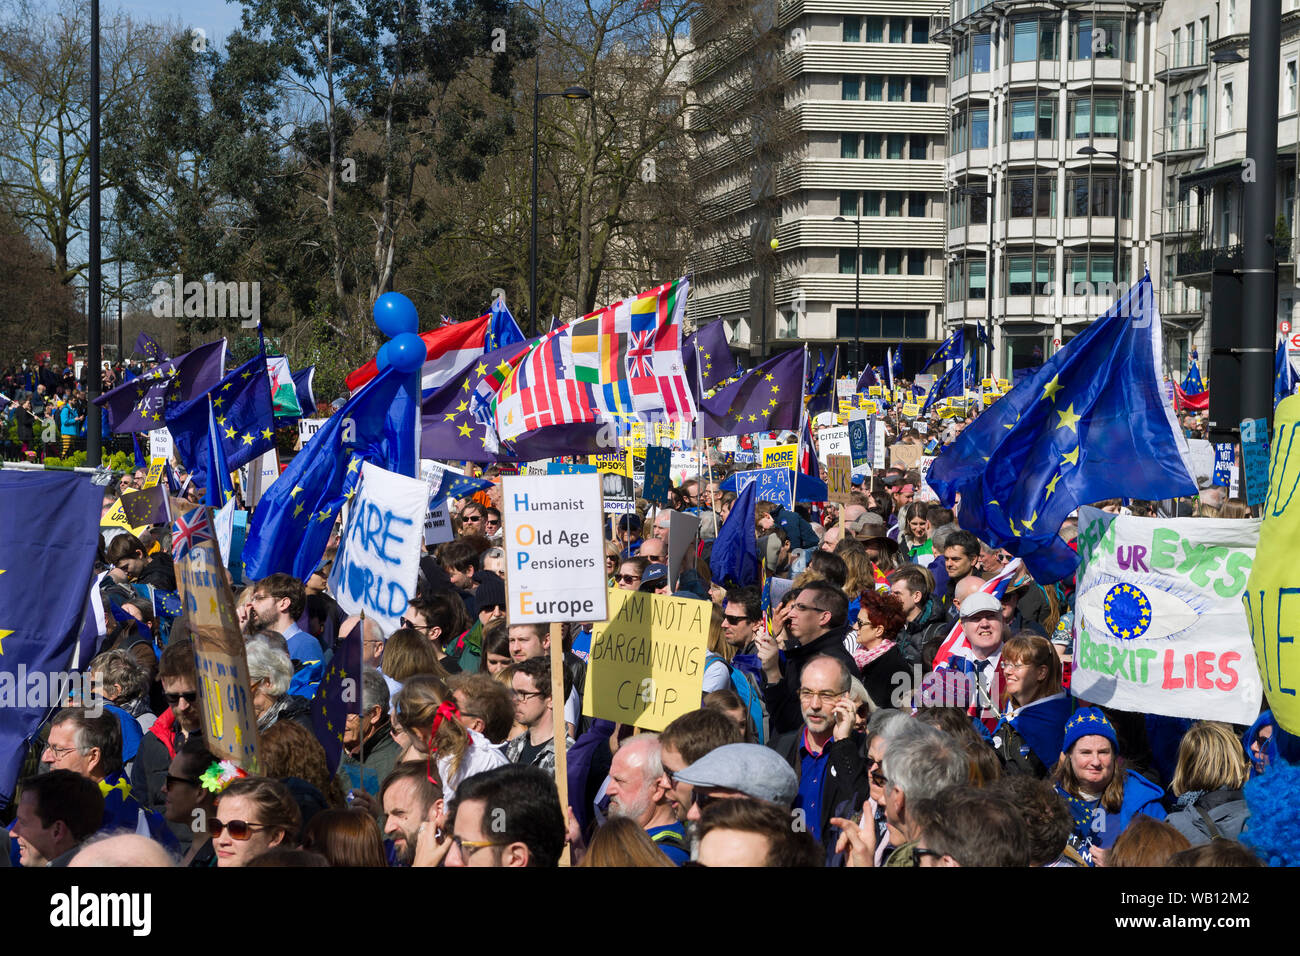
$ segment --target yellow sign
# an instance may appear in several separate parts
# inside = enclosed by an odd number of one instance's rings
[[[964,418],[966,413],[964,407],[947,407],[939,409],[939,418]]]
[[[107,514],[101,518],[101,527],[117,527],[134,533],[135,529],[127,522],[123,505],[120,496],[113,504]]]
[[[868,387],[868,395],[875,397],[879,397],[883,395],[883,388],[879,385],[872,385]]]
[[[797,465],[797,444],[775,445],[764,449],[762,457],[762,467],[767,468],[773,467],[795,469]]]
[[[591,455],[589,459],[590,463],[596,466],[598,473],[605,474],[615,474],[627,477],[632,477],[631,463],[630,456],[625,452]]]
[[[1011,389],[1011,382],[1006,379],[1000,378],[996,380],[998,387],[1005,391]]]
[[[583,714],[657,732],[682,715],[700,708],[710,617],[707,602],[614,589],[609,590],[610,620],[594,627],[583,698]]]
[[[981,384],[982,388],[986,389],[991,389],[995,387],[995,383],[994,379],[990,378],[985,378],[981,380]]]
[[[166,461],[166,459],[156,457],[151,459],[144,484],[144,488],[157,486],[163,474]]]
[[[901,412],[904,417],[917,417],[920,412],[920,406],[912,403],[902,404]]]
[[[827,457],[827,480],[829,501],[844,504],[849,504],[852,489],[851,482],[852,463],[850,456],[841,454],[832,454]]]
[[[879,409],[878,403],[876,401],[868,399],[863,402],[862,409],[872,414],[878,413]]]
[[[1280,726],[1290,733],[1300,733],[1300,698],[1296,694],[1300,664],[1300,646],[1292,638],[1300,629],[1300,593],[1294,586],[1295,549],[1300,548],[1300,498],[1292,494],[1300,477],[1300,442],[1295,441],[1300,428],[1300,397],[1290,395],[1276,407],[1274,422],[1274,454],[1269,473],[1269,491],[1263,507],[1260,534],[1243,601],[1251,632],[1256,660],[1262,672],[1266,700]]]

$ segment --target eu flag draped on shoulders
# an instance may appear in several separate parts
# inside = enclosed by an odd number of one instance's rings
[[[92,484],[88,476],[65,472],[16,472],[0,470],[0,706],[5,712],[0,724],[0,807],[9,804],[29,743],[48,713],[62,705],[62,699],[35,699],[28,675],[51,675],[69,670],[82,628],[87,598],[94,581],[93,564],[98,545],[102,489]]]
[[[194,482],[199,487],[207,488],[212,484],[208,463],[212,456],[210,440],[220,444],[228,472],[239,468],[275,447],[274,407],[264,354],[258,353],[252,359],[225,375],[210,393],[189,401],[173,403],[167,407],[166,422],[180,460],[194,475]]]
[[[929,367],[937,362],[962,359],[964,352],[964,327],[957,327],[950,336],[931,356],[920,371],[925,372]]]
[[[743,375],[739,380],[719,390],[711,397],[701,402],[699,410],[699,435],[703,437],[738,435],[770,430],[797,430],[803,403],[804,373],[807,359],[804,349],[793,349],[769,359]]]
[[[1078,505],[1112,497],[1158,500],[1197,493],[1186,441],[1165,398],[1160,375],[1161,325],[1149,272],[1103,315],[978,418],[934,461],[926,480],[948,508],[960,494],[959,524],[982,540],[1020,556],[1040,585],[1073,574],[1078,557],[1057,534],[1062,522]]]
[[[383,370],[325,422],[262,497],[252,515],[243,552],[246,576],[256,580],[276,572],[286,572],[305,581],[320,561],[346,494],[345,483],[350,471],[358,470],[362,459],[409,477],[418,474],[415,423],[418,400],[415,376],[390,367]]]

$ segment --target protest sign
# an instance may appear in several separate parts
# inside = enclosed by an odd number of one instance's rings
[[[1215,463],[1215,457],[1214,446],[1208,441],[1204,439],[1188,439],[1189,459],[1192,466],[1192,477],[1199,482],[1213,482]]]
[[[166,463],[166,458],[151,458],[143,487],[148,488],[156,487],[159,483],[163,475]]]
[[[1254,506],[1263,504],[1268,492],[1268,445],[1267,422],[1263,419],[1246,419],[1241,422],[1242,453],[1247,505]]]
[[[679,450],[673,449],[671,453],[670,462],[670,479],[675,485],[679,486],[689,478],[698,477],[701,470],[701,462],[699,453],[692,450]]]
[[[597,621],[607,618],[601,478],[595,475],[549,476],[504,478],[502,513],[508,573],[508,619],[511,624],[538,622]]]
[[[320,429],[325,423],[326,419],[306,418],[300,418],[298,424],[299,431],[298,440],[298,444],[294,450],[300,450]]]
[[[873,469],[884,469],[886,460],[886,429],[878,420],[873,419],[871,424],[873,447],[872,454],[873,458],[872,465]]]
[[[569,463],[552,461],[547,464],[546,474],[552,476],[591,474],[597,474],[596,466],[585,463]]]
[[[860,406],[861,410],[873,415],[879,413],[879,405],[877,401],[869,399],[861,402]]]
[[[629,514],[635,512],[635,499],[633,477],[615,472],[608,472],[600,475],[603,499],[603,509],[605,514]]]
[[[172,526],[173,557],[179,593],[183,601],[189,635],[192,641],[198,675],[199,702],[208,749],[218,758],[227,759],[250,773],[256,773],[257,724],[246,661],[245,642],[236,617],[232,590],[223,570],[211,509],[202,506],[182,513],[180,500],[171,500],[177,516]]]
[[[841,504],[850,504],[852,466],[850,456],[842,454],[829,455],[827,466],[827,487],[830,501]]]
[[[608,591],[610,612],[608,621],[594,625],[583,697],[583,714],[651,731],[660,731],[676,718],[700,707],[710,617],[707,602],[620,590]]]
[[[874,398],[882,397],[883,393],[883,388],[879,385],[870,385],[867,391],[868,395]]]
[[[453,540],[455,536],[448,505],[445,500],[435,508],[426,513],[424,524],[424,542],[427,547]]]
[[[631,456],[626,450],[612,453],[591,455],[588,462],[595,466],[598,473],[603,474],[615,474],[630,477],[632,473],[631,468]]]
[[[364,613],[389,633],[401,627],[401,618],[416,590],[422,544],[422,531],[428,507],[428,485],[425,480],[405,477],[367,462],[363,464],[328,584],[329,592],[349,615]]]
[[[923,449],[920,445],[897,444],[890,447],[890,466],[902,468],[908,470],[915,468],[922,454]]]
[[[1215,460],[1214,465],[1213,481],[1215,485],[1228,488],[1232,480],[1232,471],[1235,466],[1235,452],[1233,442],[1221,442],[1214,445]]]
[[[924,435],[928,433],[928,423],[924,420],[918,420],[913,423],[913,427],[919,434]]]
[[[849,450],[852,465],[856,469],[861,466],[869,466],[871,459],[871,447],[870,420],[864,416],[858,418],[850,417],[847,427]]]
[[[148,433],[149,445],[149,454],[151,458],[161,458],[165,460],[171,460],[173,452],[173,443],[172,436],[166,427],[152,430]]]
[[[845,425],[831,428],[825,428],[819,429],[817,434],[818,446],[818,458],[821,463],[825,464],[831,454],[850,455],[849,427]]]
[[[910,403],[904,403],[901,407],[901,416],[909,418],[914,418],[918,416],[920,411],[920,407],[918,404]]]
[[[280,474],[278,452],[274,448],[240,468],[245,476],[243,483],[246,504],[251,508],[257,504],[261,497]]]
[[[1276,407],[1274,423],[1274,458],[1269,478],[1269,492],[1263,508],[1258,547],[1243,601],[1256,657],[1263,676],[1264,693],[1275,718],[1286,732],[1300,734],[1300,649],[1294,637],[1300,633],[1300,590],[1295,585],[1295,555],[1300,552],[1300,498],[1295,493],[1300,481],[1300,441],[1296,440],[1300,431],[1300,397],[1289,396]]]
[[[643,497],[653,504],[660,505],[666,504],[671,486],[670,471],[671,453],[667,448],[647,447],[645,451],[645,467],[643,487]]]
[[[739,464],[750,464],[757,463],[759,455],[757,451],[752,450],[738,449],[734,454],[734,461]]]
[[[1261,684],[1242,596],[1255,560],[1260,521],[1252,519],[1158,519],[1113,515],[1087,506],[1079,510],[1079,566],[1071,693],[1090,702],[1127,711],[1247,724],[1258,716]]]
[[[736,493],[738,494],[751,483],[757,481],[759,485],[756,494],[757,500],[764,500],[783,505],[788,508],[793,507],[793,497],[790,485],[790,470],[782,468],[765,468],[736,473]]]
[[[699,516],[676,511],[669,511],[668,565],[673,589],[676,589],[678,577],[684,568],[683,564],[688,554],[693,554],[701,520]],[[694,567],[690,563],[686,567]]]
[[[856,392],[856,381],[852,378],[838,378],[836,381],[836,392],[837,398],[847,398],[853,396]]]
[[[916,493],[917,500],[925,502],[939,502],[938,494],[925,482],[930,468],[935,460],[934,456],[923,455],[918,462],[918,470],[922,478],[921,488]]]
[[[797,468],[797,444],[771,445],[763,449],[762,468],[776,468],[793,469]]]

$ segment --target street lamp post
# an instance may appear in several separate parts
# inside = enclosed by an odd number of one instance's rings
[[[854,330],[855,345],[854,358],[854,374],[860,376],[864,367],[861,342],[860,311],[860,298],[861,256],[860,233],[861,216],[859,207],[855,222],[855,293]],[[840,222],[847,222],[847,218],[837,215],[833,221]]]
[[[540,99],[556,96],[574,100],[589,99],[592,93],[579,86],[571,86],[560,92],[541,92],[539,88],[540,76],[540,56],[535,60],[534,104],[532,150],[531,199],[530,252],[529,271],[529,313],[530,337],[539,334],[537,316],[538,200],[539,131]]]
[[[1079,148],[1078,154],[1090,157],[1097,155],[1107,155],[1113,157],[1116,161],[1114,222],[1115,220],[1114,241],[1114,255],[1112,280],[1118,288],[1120,280],[1120,218],[1122,210],[1122,165],[1120,161],[1120,155],[1119,151],[1101,150],[1091,146]]]

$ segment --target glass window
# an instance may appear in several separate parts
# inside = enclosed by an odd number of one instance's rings
[[[948,301],[959,301],[966,298],[964,286],[962,280],[962,262],[951,262],[948,266]]]
[[[885,192],[886,206],[885,216],[900,217],[903,215],[903,202],[905,194],[899,191],[889,191]]]
[[[926,254],[924,250],[920,249],[910,249],[907,253],[907,271],[909,275],[926,275]]]
[[[906,43],[907,20],[901,17],[894,16],[890,18],[889,39],[889,43]]]
[[[863,200],[863,216],[880,216],[881,194],[881,190],[864,190],[862,194]]]
[[[990,53],[990,34],[980,34],[972,37],[972,63],[971,68],[973,73],[985,73],[989,72],[991,60]]]
[[[985,299],[986,287],[986,264],[982,261],[969,261],[967,265],[968,269],[968,298],[981,300]]]
[[[968,148],[968,121],[965,113],[959,113],[953,117],[951,142],[953,152],[958,153],[964,151]]]
[[[1119,57],[1122,49],[1124,21],[1116,18],[1096,18],[1090,44],[1094,56],[1099,59],[1115,59]]]
[[[1285,85],[1284,112],[1295,112],[1297,108],[1297,60],[1291,59],[1285,62]]]
[[[1038,101],[1038,139],[1054,140],[1056,136],[1055,124],[1056,100],[1053,95],[1051,98],[1043,98]]]
[[[1074,218],[1085,217],[1089,214],[1089,200],[1088,177],[1084,175],[1067,175],[1067,192],[1069,196],[1069,207],[1066,215]]]
[[[1035,215],[1039,217],[1055,218],[1055,201],[1056,177],[1054,173],[1048,172],[1040,172],[1036,179],[1035,208]]]
[[[1060,24],[1058,19],[1048,17],[1044,17],[1039,19],[1039,60],[1046,61],[1054,61],[1059,57],[1057,52]]]
[[[989,147],[988,111],[987,107],[971,110],[971,148],[976,149]]]
[[[871,159],[878,159],[882,157],[883,134],[875,132],[864,133],[865,140],[864,158]]]
[[[1088,139],[1091,135],[1091,100],[1086,97],[1075,97],[1071,102],[1070,108],[1071,112],[1070,125],[1072,138]]]
[[[847,101],[856,101],[860,99],[861,87],[861,81],[857,78],[844,77],[842,80],[842,100]]]
[[[1031,218],[1034,214],[1033,200],[1034,196],[1034,175],[1008,177],[1008,210],[1010,218]]]
[[[1092,58],[1093,44],[1093,21],[1089,18],[1072,19],[1071,25],[1072,29],[1071,44],[1071,60],[1087,60]]]
[[[1035,119],[1036,100],[1032,97],[1023,97],[1010,100],[1009,121],[1009,139],[1013,141],[1034,140],[1036,132]]]
[[[909,159],[916,160],[926,160],[928,157],[928,138],[926,134],[912,134],[910,140]]]
[[[863,248],[861,254],[862,274],[868,274],[875,275],[880,273],[880,250],[877,248]]]
[[[1038,22],[1036,18],[1017,20],[1012,24],[1012,62],[1029,62],[1038,59]]]
[[[839,249],[839,274],[855,274],[855,249]]]
[[[888,79],[888,100],[892,102],[901,102],[905,100],[906,96],[906,76],[891,75]]]
[[[858,158],[859,140],[859,134],[845,132],[840,134],[840,155],[842,159],[851,159]]]
[[[922,76],[912,76],[911,83],[910,102],[928,102],[929,98],[929,78]]]
[[[914,44],[924,44],[929,43],[929,20],[925,17],[913,17],[911,21],[911,42]]]
[[[1234,125],[1233,110],[1233,86],[1232,82],[1225,82],[1223,86],[1223,122],[1224,130],[1226,131],[1235,129]]]
[[[858,195],[856,191],[840,191],[839,198],[839,215],[847,217],[856,217],[858,214]]]
[[[1136,62],[1137,44],[1136,45],[1137,25],[1136,20],[1130,17],[1125,20],[1124,50],[1124,58],[1126,62],[1132,63]]]
[[[868,16],[866,19],[866,42],[884,42],[884,18],[879,16]]]
[[[880,101],[884,99],[884,77],[877,75],[869,75],[866,79],[866,99],[869,101]]]
[[[921,218],[926,216],[928,212],[928,198],[927,193],[920,191],[914,191],[909,194],[909,216],[915,218]]]
[[[899,133],[897,134],[892,133],[888,135],[888,151],[887,158],[891,160],[899,160],[903,159],[904,143],[906,138],[904,134]]]
[[[843,18],[842,41],[848,43],[855,43],[860,42],[861,32],[861,18],[856,16],[847,16]]]
[[[969,72],[969,41],[964,38],[959,38],[953,41],[953,78],[961,78],[967,76]]]
[[[1134,101],[1130,98],[1125,96],[1123,104],[1123,137],[1125,141],[1132,142],[1134,134]],[[1202,127],[1201,136],[1202,143],[1204,134]]]
[[[1088,291],[1088,257],[1084,255],[1067,256],[1067,269],[1070,275],[1069,286],[1065,293],[1072,295],[1086,295]]]
[[[885,275],[898,275],[902,274],[902,265],[903,251],[898,249],[887,249],[885,252]]]
[[[988,198],[986,192],[982,191],[979,194],[968,196],[970,213],[970,220],[971,224],[986,224],[987,220],[987,212]]]
[[[1091,259],[1090,277],[1094,288],[1104,285],[1112,285],[1114,281],[1114,262],[1113,253],[1109,254],[1092,254]]]
[[[1110,97],[1099,97],[1094,101],[1095,113],[1093,121],[1093,132],[1097,137],[1119,138],[1119,99]]]
[[[1037,294],[1049,295],[1049,289],[1054,283],[1054,276],[1055,256],[1051,253],[1042,253],[1035,258],[1035,284],[1037,288]]]
[[[1011,296],[1023,296],[1033,294],[1033,255],[1026,256],[1008,256],[1007,261],[1007,294]]]

